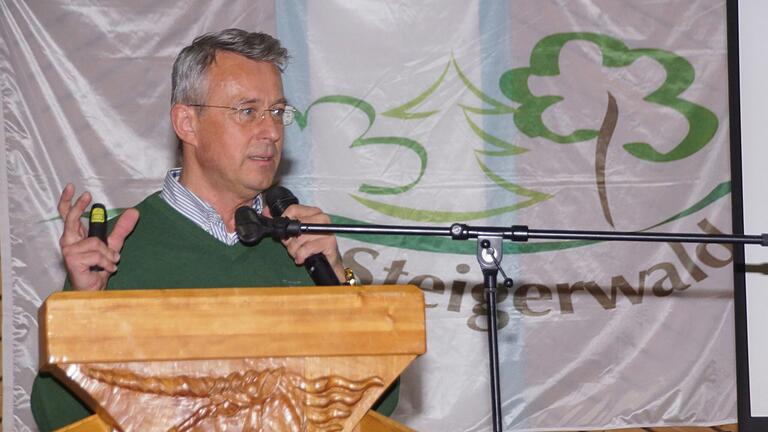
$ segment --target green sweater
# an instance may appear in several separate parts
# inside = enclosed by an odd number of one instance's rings
[[[256,246],[248,247],[241,244],[230,246],[217,240],[170,206],[161,198],[159,192],[151,195],[135,207],[140,211],[140,219],[132,234],[126,239],[117,272],[109,279],[107,290],[176,288],[299,286],[310,286],[314,284],[304,269],[296,266],[282,245],[276,241],[264,240]],[[60,428],[90,415],[91,411],[60,383],[48,374],[38,374],[34,383],[31,398],[32,411],[39,428],[43,432]],[[381,400],[377,409],[385,414],[391,414],[397,403],[397,391],[393,391]],[[65,289],[70,289],[67,282]]]

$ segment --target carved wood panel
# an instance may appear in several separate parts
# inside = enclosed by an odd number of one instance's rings
[[[66,376],[104,419],[122,431],[168,431],[179,432],[202,431],[259,431],[322,432],[351,431],[372,404],[411,358],[394,357],[382,363],[382,357],[344,358],[345,357],[176,361],[140,363],[103,363],[63,365],[57,372]]]

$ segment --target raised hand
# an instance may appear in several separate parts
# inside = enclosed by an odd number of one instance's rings
[[[139,212],[135,209],[128,209],[120,216],[107,240],[107,245],[95,237],[87,237],[87,230],[79,219],[92,200],[90,193],[86,192],[79,196],[73,205],[72,200],[75,194],[75,187],[71,184],[67,184],[62,193],[58,205],[58,211],[64,223],[64,230],[60,239],[60,247],[71,285],[76,290],[94,291],[102,290],[106,287],[109,276],[116,271],[120,257],[119,253],[123,246],[125,239],[134,229],[139,217]],[[104,271],[90,271],[93,266],[101,267]]]

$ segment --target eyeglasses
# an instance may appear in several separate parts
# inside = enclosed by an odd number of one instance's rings
[[[251,125],[264,120],[268,113],[271,119],[276,122],[281,122],[283,126],[287,126],[293,123],[295,116],[296,109],[290,105],[286,105],[282,107],[271,107],[265,110],[259,110],[253,106],[245,105],[238,107],[221,106],[200,104],[190,104],[187,106],[199,107],[227,109],[236,113],[236,122],[243,125]]]

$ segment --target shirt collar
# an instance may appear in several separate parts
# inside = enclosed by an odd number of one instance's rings
[[[165,177],[161,193],[161,197],[172,207],[218,240],[230,245],[238,244],[239,239],[236,233],[228,233],[221,217],[214,208],[180,183],[181,168],[175,168],[168,171]],[[261,193],[253,199],[253,208],[260,214],[263,208]]]

